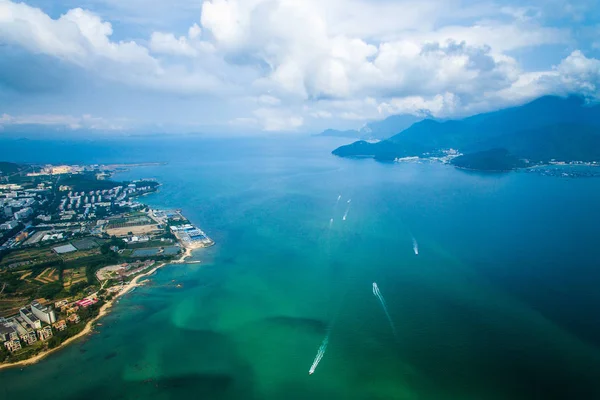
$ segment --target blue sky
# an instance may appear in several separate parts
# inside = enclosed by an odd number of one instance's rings
[[[208,132],[213,133],[316,132],[326,128],[358,128],[367,121],[381,119],[393,114],[419,114],[425,112],[438,117],[459,117],[522,103],[546,94],[581,94],[593,99],[600,97],[600,2],[596,0],[465,1],[461,0],[171,0],[30,0],[22,3],[0,0],[0,126],[5,133],[25,126],[106,132]]]

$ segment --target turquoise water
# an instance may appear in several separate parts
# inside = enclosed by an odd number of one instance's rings
[[[143,198],[149,205],[179,209],[218,243],[193,255],[203,263],[165,267],[152,276],[151,283],[123,297],[96,333],[31,367],[0,372],[0,391],[4,398],[29,398],[34,384],[36,399],[171,399],[185,397],[209,399],[600,399],[600,249],[598,242],[600,180],[555,178],[522,173],[496,174],[467,173],[439,164],[383,164],[367,160],[338,159],[328,153],[340,140],[269,139],[166,141],[129,139],[123,142],[1,142],[0,158],[20,161],[59,162],[167,161],[168,165],[136,168],[117,177],[123,179],[153,177],[163,182],[159,193]],[[314,374],[307,374],[320,345],[329,332],[328,348]],[[372,282],[377,282],[398,335],[394,334],[379,300],[373,295]],[[418,242],[419,256],[413,252],[413,237]]]

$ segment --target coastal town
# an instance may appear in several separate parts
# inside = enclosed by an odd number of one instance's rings
[[[137,286],[140,278],[169,263],[184,262],[194,249],[208,247],[214,244],[204,231],[190,222],[179,210],[155,210],[139,201],[139,197],[158,191],[159,183],[152,179],[118,182],[111,179],[114,172],[128,166],[25,165],[0,162],[0,367],[32,362],[90,331],[93,323],[106,312],[116,298]]]

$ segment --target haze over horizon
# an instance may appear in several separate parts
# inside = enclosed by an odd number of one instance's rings
[[[442,118],[465,116],[524,103],[544,95],[581,95],[593,101],[600,98],[600,3],[593,0],[464,1],[460,0],[341,1],[249,0],[159,0],[150,7],[144,1],[86,0],[30,0],[23,2],[0,0],[0,134],[27,126],[49,130],[116,132],[230,132],[242,133],[277,132],[315,133],[326,128],[348,129],[395,114],[427,114]]]

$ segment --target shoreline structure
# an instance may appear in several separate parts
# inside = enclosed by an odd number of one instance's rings
[[[99,314],[87,323],[83,330],[76,335],[68,339],[55,348],[44,351],[28,359],[19,361],[12,363],[4,363],[0,364],[0,370],[8,368],[14,368],[20,366],[26,366],[35,364],[49,355],[54,353],[92,332],[95,323],[108,314],[115,302],[120,297],[128,293],[138,286],[142,286],[143,282],[139,282],[139,279],[153,275],[159,269],[167,265],[176,264],[185,264],[187,259],[192,255],[194,249],[205,247],[181,243],[185,250],[179,259],[160,263],[147,272],[137,275],[116,294],[112,299],[103,304],[99,311]]]

